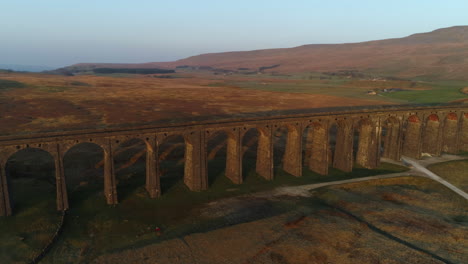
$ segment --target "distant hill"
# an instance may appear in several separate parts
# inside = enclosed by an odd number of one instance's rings
[[[236,70],[240,69],[267,72],[272,71],[282,73],[307,72],[331,72],[343,70],[350,70],[382,75],[406,78],[422,77],[429,79],[447,79],[468,80],[468,26],[456,26],[448,28],[438,29],[428,33],[413,34],[408,37],[355,43],[335,44],[315,44],[289,48],[203,54],[172,62],[132,64],[92,64],[86,63],[78,64],[65,68],[71,71],[80,71],[84,69],[101,68],[159,68],[174,69],[178,67],[198,67],[229,70]]]

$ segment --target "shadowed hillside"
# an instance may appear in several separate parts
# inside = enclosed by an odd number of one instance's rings
[[[179,66],[206,66],[218,69],[232,70],[245,69],[254,71],[288,73],[307,72],[311,71],[318,72],[348,70],[356,70],[374,74],[408,78],[421,77],[427,79],[439,79],[468,80],[466,73],[468,69],[468,26],[458,26],[440,29],[427,33],[414,34],[408,37],[355,43],[337,44],[319,44],[307,45],[291,48],[218,53],[202,54],[173,62],[133,64],[78,64],[65,68],[71,71],[79,71],[88,70],[99,67],[126,68],[169,68],[173,69]]]

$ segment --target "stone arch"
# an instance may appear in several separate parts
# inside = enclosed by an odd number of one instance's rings
[[[97,194],[102,192],[103,188],[106,188],[104,179],[105,161],[105,151],[101,145],[94,142],[84,141],[79,142],[73,142],[76,144],[70,144],[64,148],[64,152],[62,154],[64,173],[70,194],[70,202],[72,207],[81,202],[81,198],[85,196],[89,196],[89,193]]]
[[[207,131],[207,161],[208,185],[213,184],[216,179],[222,174],[226,174],[227,156],[227,147],[229,136],[229,131],[223,130],[215,130],[213,131]]]
[[[242,127],[241,130],[240,141],[241,151],[242,171],[243,179],[253,171],[256,165],[256,162],[258,150],[258,139],[260,135],[259,130],[255,127]]]
[[[400,158],[400,122],[397,117],[391,116],[384,121],[382,125],[382,146],[383,150],[381,152],[383,157],[398,161]]]
[[[421,155],[420,147],[421,145],[421,132],[422,124],[420,118],[416,115],[410,115],[406,121],[406,126],[404,127],[403,140],[403,150],[402,148],[403,155],[418,159]]]
[[[320,122],[313,122],[306,126],[304,130],[303,147],[305,151],[304,160],[304,164],[311,170],[319,174],[324,175],[328,175],[329,155],[329,141],[328,143],[329,135],[328,130],[326,124]]]
[[[146,185],[146,175],[148,163],[147,161],[148,147],[152,152],[152,147],[146,140],[136,137],[128,137],[116,140],[115,141],[115,147],[113,147],[113,155],[112,155],[114,164],[116,181],[116,186],[119,196],[119,200],[123,200],[139,188]]]
[[[439,136],[440,126],[439,117],[435,114],[431,114],[426,118],[426,122],[424,128],[422,143],[422,152],[437,156],[440,155],[440,146],[439,141],[440,143]]]
[[[272,128],[272,135],[273,153],[272,158],[273,156],[273,164],[274,168],[284,169],[284,159],[286,155],[286,150],[287,140],[290,132],[290,128],[288,124],[275,124]]]
[[[257,174],[267,180],[273,180],[273,125],[261,125],[254,127],[243,127],[241,136],[243,152],[242,163],[246,165],[243,170],[243,175],[247,175],[253,166],[253,162],[255,159],[255,170]]]
[[[184,180],[184,175],[186,160],[186,150],[187,140],[183,134],[173,133],[162,133],[157,135],[158,147],[158,153],[157,162],[159,165],[159,169],[161,192],[162,193],[169,191]]]
[[[12,151],[7,154],[3,165],[5,178],[8,188],[8,199],[11,215],[11,211],[19,212],[28,207],[36,207],[40,201],[41,204],[45,202],[48,205],[40,210],[48,210],[55,207],[55,203],[59,209],[59,202],[54,194],[58,189],[56,179],[56,158],[51,152],[44,148],[28,147],[23,148],[17,148],[16,151]]]
[[[451,112],[447,114],[445,118],[443,127],[442,146],[442,151],[447,153],[456,154],[458,151],[458,117],[456,113]]]

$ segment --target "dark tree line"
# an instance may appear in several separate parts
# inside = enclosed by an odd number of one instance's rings
[[[160,74],[175,73],[175,71],[173,70],[164,69],[150,68],[96,68],[92,70],[94,73],[105,74],[120,73],[141,74]]]

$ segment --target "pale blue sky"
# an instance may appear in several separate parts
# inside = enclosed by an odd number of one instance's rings
[[[353,42],[406,36],[415,33],[431,31],[438,28],[460,25],[468,25],[468,0],[394,0],[390,1],[366,0],[242,0],[232,1],[210,0],[82,0],[78,1],[64,0],[0,0],[0,64],[18,64],[62,66],[80,62],[145,62],[174,60],[202,53],[287,47],[292,47],[305,44]]]

